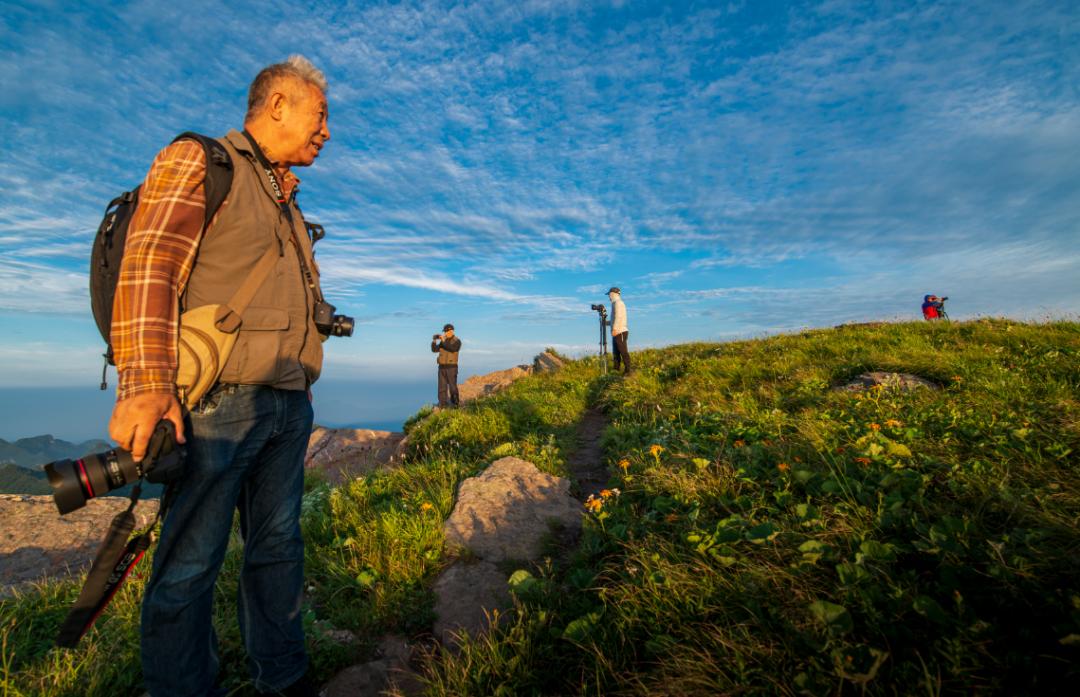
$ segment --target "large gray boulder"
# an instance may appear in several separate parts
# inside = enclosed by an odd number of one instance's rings
[[[443,526],[447,542],[467,548],[472,554],[486,561],[529,560],[539,557],[543,540],[551,524],[573,529],[581,529],[582,504],[570,495],[570,480],[540,472],[533,463],[514,457],[505,457],[494,462],[479,475],[466,480],[461,484],[454,510]]]
[[[448,543],[468,550],[467,560],[459,561],[443,572],[435,585],[437,621],[434,628],[436,636],[448,647],[454,647],[454,637],[464,634],[479,636],[489,628],[489,619],[506,618],[512,605],[508,585],[508,575],[499,562],[513,561],[525,564],[538,559],[543,551],[543,542],[553,524],[574,535],[581,529],[582,505],[569,494],[570,481],[539,471],[533,463],[513,457],[505,457],[494,462],[482,473],[463,482],[459,488],[457,504],[442,528]]]

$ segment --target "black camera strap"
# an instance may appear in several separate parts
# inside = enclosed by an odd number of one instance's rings
[[[288,223],[301,268],[308,286],[317,302],[322,303],[324,299],[306,261],[296,233],[290,205],[291,197],[285,195],[278,178],[271,163],[256,140],[245,128],[243,133],[250,145],[257,161],[264,171],[277,203]],[[313,242],[316,233],[312,233]],[[317,226],[321,232],[321,226]]]
[[[161,515],[161,509],[147,531],[129,540],[135,526],[134,509],[141,493],[141,480],[133,487],[129,506],[114,517],[97,553],[79,596],[69,612],[57,636],[56,645],[65,648],[74,648],[111,601],[120,587],[146,552],[151,542],[151,532]]]

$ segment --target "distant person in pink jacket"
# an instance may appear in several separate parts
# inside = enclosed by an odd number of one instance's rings
[[[627,343],[628,339],[628,328],[626,307],[621,297],[621,290],[617,287],[612,287],[607,294],[612,304],[611,323],[611,328],[613,343],[614,369],[618,371],[621,365],[625,365],[624,374],[628,376],[631,372],[631,366]]]

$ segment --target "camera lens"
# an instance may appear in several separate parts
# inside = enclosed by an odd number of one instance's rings
[[[50,485],[53,489],[53,497],[61,515],[83,507],[88,499],[103,495],[139,477],[140,473],[137,465],[133,462],[129,452],[122,450],[110,450],[103,453],[88,455],[78,460],[60,460],[47,464],[44,468]]]
[[[333,336],[343,336],[347,337],[352,336],[354,329],[354,318],[343,315],[335,315],[332,332]]]
[[[47,464],[44,468],[50,485],[53,489],[53,497],[60,514],[64,515],[85,505],[86,501],[92,494],[88,495],[83,487],[80,475],[83,465],[77,465],[72,460],[64,459]]]

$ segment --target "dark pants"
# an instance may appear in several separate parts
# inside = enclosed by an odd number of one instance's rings
[[[141,625],[144,684],[153,697],[203,697],[214,693],[218,662],[216,636],[211,622],[215,582],[224,559],[236,509],[244,542],[244,556],[238,591],[238,620],[255,688],[263,692],[285,688],[303,676],[308,666],[301,612],[305,552],[299,523],[306,448],[312,427],[313,410],[305,391],[286,391],[263,386],[221,386],[192,412],[187,422],[187,468],[163,524],[143,602]]]
[[[630,357],[627,344],[628,332],[623,332],[613,337],[613,347],[614,369],[618,372],[621,363],[625,365],[625,373],[631,373],[631,368]]]
[[[458,373],[458,366],[456,365],[438,365],[438,406],[459,405],[459,397],[457,381]]]

